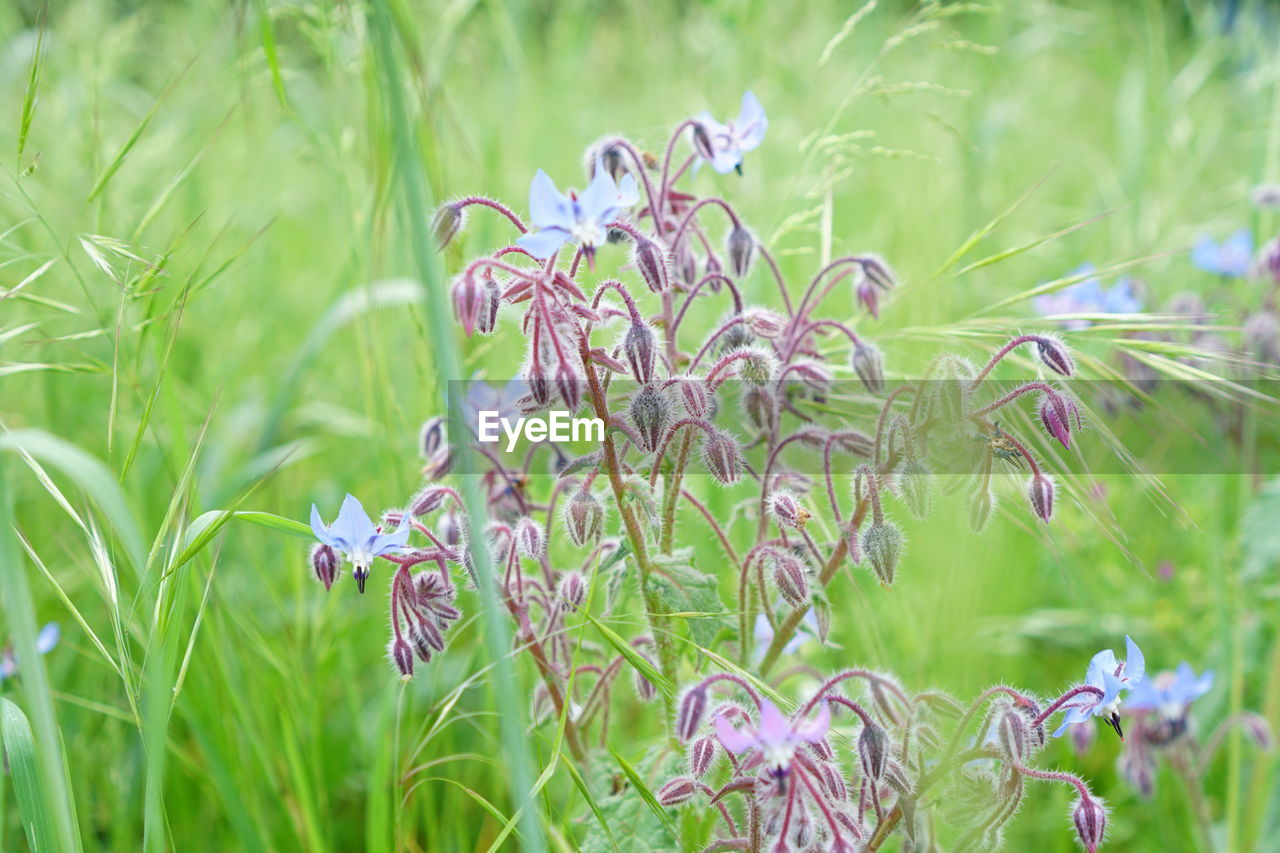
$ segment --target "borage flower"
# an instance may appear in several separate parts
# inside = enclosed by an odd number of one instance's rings
[[[607,240],[608,224],[616,219],[621,209],[635,205],[639,197],[635,177],[629,174],[624,175],[620,183],[616,183],[602,164],[597,164],[593,181],[580,195],[571,193],[567,196],[560,193],[553,182],[543,170],[538,170],[531,184],[529,202],[530,216],[538,231],[520,236],[516,243],[538,259],[547,259],[568,241],[577,243],[592,266],[595,249]]]
[[[1087,314],[1101,315],[1110,314],[1133,314],[1142,311],[1142,301],[1132,280],[1126,277],[1119,280],[1111,288],[1103,288],[1099,279],[1094,274],[1096,267],[1090,263],[1084,263],[1071,272],[1068,277],[1089,276],[1084,279],[1061,290],[1034,297],[1032,301],[1037,312],[1044,316]],[[1092,322],[1082,318],[1075,318],[1062,321],[1064,327],[1071,330],[1087,328]]]
[[[37,636],[35,645],[37,653],[41,655],[47,654],[58,644],[60,637],[60,626],[56,623],[50,622],[43,626]],[[0,654],[0,682],[17,675],[19,670],[17,657],[11,647],[6,647]]]
[[[721,124],[704,111],[698,118],[702,136],[699,152],[715,171],[722,174],[735,171],[741,174],[741,164],[745,153],[759,147],[769,125],[763,107],[751,91],[746,91],[742,98],[739,117],[725,124]]]
[[[1126,661],[1118,661],[1113,650],[1103,650],[1094,656],[1087,670],[1085,684],[1097,691],[1080,692],[1078,700],[1068,705],[1061,726],[1052,734],[1058,738],[1074,724],[1085,722],[1092,717],[1100,717],[1113,728],[1123,740],[1123,734],[1119,712],[1122,692],[1133,688],[1142,681],[1145,670],[1145,662],[1143,654],[1137,644],[1126,635]]]
[[[1212,687],[1214,676],[1212,669],[1198,675],[1185,660],[1174,673],[1163,672],[1136,685],[1124,705],[1126,710],[1156,712],[1163,718],[1172,720],[1183,718],[1191,702],[1207,693]]]
[[[336,519],[331,525],[326,526],[321,519],[318,508],[313,504],[311,514],[311,529],[319,541],[341,552],[353,567],[353,575],[362,594],[373,560],[377,557],[400,551],[406,546],[411,532],[409,514],[405,512],[398,527],[389,534],[382,533],[380,527],[374,525],[364,510],[360,501],[351,494],[347,494]]]
[[[810,722],[790,721],[770,700],[762,699],[760,709],[760,722],[758,727],[748,725],[739,731],[724,715],[715,717],[714,723],[717,736],[728,751],[739,755],[750,750],[755,750],[759,761],[763,763],[770,776],[780,781],[790,771],[797,747],[805,743],[816,744],[824,739],[830,726],[830,713],[825,701],[819,708],[817,716]]]
[[[1201,269],[1214,274],[1230,277],[1241,277],[1248,273],[1252,261],[1253,241],[1250,232],[1246,229],[1239,229],[1220,243],[1207,236],[1201,237],[1193,248],[1191,254],[1192,262]]]

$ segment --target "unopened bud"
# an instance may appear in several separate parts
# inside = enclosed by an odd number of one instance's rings
[[[716,480],[723,485],[731,485],[739,481],[742,474],[742,459],[737,441],[728,433],[717,429],[704,437],[702,444],[702,454],[704,464]]]
[[[915,518],[923,520],[929,515],[931,507],[932,487],[932,477],[928,467],[919,459],[909,458],[898,469],[897,482],[900,495],[904,503]]]
[[[747,346],[734,352],[738,356],[737,367],[738,375],[747,382],[758,385],[765,384],[775,377],[777,370],[777,361],[775,356],[770,352],[762,347],[754,346]]]
[[[692,141],[695,152],[703,159],[709,162],[715,159],[715,152],[710,130],[703,123],[699,122],[692,125]]]
[[[656,385],[651,383],[643,386],[632,398],[630,405],[630,416],[638,432],[642,445],[641,449],[647,452],[654,452],[661,443],[671,417],[671,404],[667,397]]]
[[[1280,364],[1280,325],[1275,314],[1267,311],[1261,311],[1248,317],[1243,327],[1244,338],[1247,345],[1258,360],[1270,365]],[[1280,282],[1280,268],[1277,268],[1277,275]]]
[[[645,238],[641,238],[635,241],[633,256],[634,265],[641,275],[649,289],[654,292],[664,292],[667,288],[667,276],[666,265],[662,249],[652,240]]]
[[[451,289],[451,298],[456,319],[461,323],[467,336],[472,335],[478,324],[484,296],[483,288],[472,275],[465,273],[453,281]]]
[[[1144,799],[1148,799],[1154,794],[1156,769],[1150,749],[1142,748],[1127,748],[1122,751],[1117,763],[1117,769],[1122,778]],[[1096,727],[1090,723],[1072,725],[1073,732],[1080,730],[1096,731]]]
[[[820,780],[831,798],[837,801],[845,801],[848,796],[847,786],[839,771],[832,764],[824,763],[818,765]]]
[[[710,411],[710,403],[705,382],[697,377],[684,377],[677,380],[676,384],[682,404],[686,412],[692,417],[700,419],[706,419]]]
[[[390,658],[404,681],[411,679],[414,669],[414,656],[412,648],[402,637],[396,636],[391,642],[388,649]]]
[[[1255,745],[1262,750],[1270,750],[1274,745],[1274,737],[1270,726],[1266,719],[1256,714],[1247,712],[1243,714],[1242,727],[1250,739],[1254,741]]]
[[[1045,394],[1042,396],[1038,405],[1038,411],[1041,422],[1047,432],[1069,450],[1070,442],[1070,421],[1062,416],[1064,406],[1055,403],[1054,399]]]
[[[577,610],[585,601],[587,593],[587,584],[581,573],[574,571],[564,573],[558,588],[559,599],[570,609]]]
[[[767,309],[756,307],[749,307],[743,313],[743,320],[750,330],[756,335],[762,338],[770,339],[779,338],[787,328],[787,320],[776,312]]]
[[[858,739],[858,752],[864,773],[871,779],[878,780],[882,778],[889,755],[889,736],[883,727],[876,723],[870,722],[864,725]]]
[[[551,387],[550,382],[543,367],[537,358],[531,358],[527,363],[524,373],[524,378],[532,399],[539,406],[545,406],[550,402],[551,394]]]
[[[542,554],[545,548],[546,537],[542,525],[526,516],[519,519],[514,529],[514,539],[518,553],[525,558],[538,559]]]
[[[828,641],[832,620],[832,609],[829,599],[820,590],[814,594],[812,605],[816,626],[816,631],[819,642],[825,645]]]
[[[676,724],[676,734],[681,741],[686,743],[693,739],[700,727],[706,712],[707,702],[707,693],[704,687],[699,686],[689,690],[682,699],[677,713]]]
[[[879,393],[883,391],[885,386],[884,367],[883,357],[879,349],[870,343],[861,342],[854,349],[852,359],[852,367],[864,385],[872,393]]]
[[[556,390],[569,412],[576,412],[581,402],[582,377],[568,360],[563,360],[558,364],[555,376]]]
[[[899,528],[891,522],[885,521],[871,524],[862,539],[862,546],[878,578],[884,586],[889,587],[893,585],[904,541],[904,538]]]
[[[1071,376],[1075,370],[1074,362],[1064,344],[1059,339],[1047,337],[1037,337],[1036,342],[1039,356],[1042,362],[1053,371],[1064,376]]]
[[[310,564],[317,579],[324,584],[326,590],[330,589],[336,579],[340,560],[335,550],[327,544],[316,544],[312,549],[310,555]]]
[[[652,327],[643,322],[633,322],[628,328],[623,340],[623,350],[630,366],[633,377],[641,384],[649,383],[653,377],[657,351],[657,337]]]
[[[865,255],[858,259],[866,277],[878,287],[886,291],[892,289],[896,284],[896,278],[886,263],[876,255]]]
[[[582,547],[597,540],[601,533],[604,508],[600,501],[589,491],[578,491],[565,506],[564,517],[567,531],[575,546]]]
[[[983,487],[976,491],[970,500],[969,513],[970,528],[976,533],[980,533],[985,529],[991,518],[995,504],[995,496],[989,488]]]
[[[696,284],[698,277],[698,264],[696,256],[686,243],[682,242],[670,255],[670,268],[686,286],[691,287]]]
[[[702,778],[708,771],[716,753],[716,740],[714,736],[708,735],[694,742],[689,748],[689,766],[691,774],[696,778]]]
[[[1052,518],[1054,502],[1054,483],[1050,477],[1041,473],[1034,476],[1030,481],[1028,488],[1028,498],[1034,513],[1042,520],[1047,522]]]
[[[738,278],[745,277],[749,271],[756,243],[751,233],[741,225],[736,225],[729,233],[727,244],[727,254],[733,275]]]
[[[491,334],[496,327],[498,312],[502,302],[502,287],[492,275],[486,275],[482,285],[481,302],[478,310],[476,326],[478,331],[483,334]]]
[[[811,515],[799,502],[794,492],[786,489],[778,489],[769,495],[768,500],[769,510],[773,515],[780,525],[794,529],[803,529]]]
[[[424,459],[431,459],[439,450],[445,446],[446,436],[445,418],[436,416],[425,421],[421,429],[419,439],[420,452]]]
[[[863,277],[856,286],[855,293],[857,300],[871,315],[874,319],[878,319],[879,311],[880,290],[867,278]]]
[[[740,398],[743,410],[750,424],[757,430],[764,432],[772,432],[779,415],[779,402],[771,387],[764,385],[751,385],[744,389]]]
[[[653,701],[657,695],[656,686],[637,669],[632,669],[632,680],[633,688],[638,699],[643,703],[647,703]],[[651,663],[652,661],[645,657]]]
[[[1089,853],[1095,853],[1103,840],[1106,822],[1106,812],[1103,802],[1098,798],[1084,794],[1073,807],[1072,818],[1080,841]]]
[[[790,553],[779,552],[774,555],[773,564],[773,578],[779,592],[785,601],[794,607],[800,607],[806,605],[809,599],[809,585],[806,566],[800,559]]]
[[[657,802],[665,807],[673,807],[681,805],[691,799],[697,791],[696,784],[693,779],[686,777],[677,777],[661,787],[656,795]]]
[[[424,516],[440,508],[448,496],[450,491],[445,487],[437,486],[427,486],[415,496],[409,508],[410,515],[416,517]]]
[[[435,213],[432,223],[432,230],[439,250],[443,250],[451,241],[461,228],[464,222],[465,210],[454,203],[450,203],[441,206]]]
[[[1077,755],[1082,756],[1088,753],[1096,740],[1097,728],[1091,721],[1086,724],[1073,725],[1070,730],[1072,746]]]
[[[1030,753],[1030,736],[1027,718],[1015,708],[1005,707],[1000,711],[996,724],[996,733],[1000,749],[1005,756],[1014,764],[1023,764]]]

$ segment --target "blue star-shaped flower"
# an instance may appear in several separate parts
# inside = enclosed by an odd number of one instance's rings
[[[1194,264],[1207,272],[1230,277],[1241,277],[1247,274],[1251,265],[1253,250],[1253,239],[1248,229],[1240,229],[1229,236],[1219,244],[1207,236],[1201,237],[1192,250],[1191,255]]]
[[[711,147],[710,165],[717,172],[722,174],[737,170],[741,174],[741,164],[745,153],[758,147],[762,141],[768,126],[768,122],[763,107],[751,91],[746,91],[742,98],[739,117],[726,124],[719,123],[707,113],[702,113],[697,119],[706,131]]]
[[[1103,695],[1081,694],[1088,698],[1068,707],[1060,726],[1052,735],[1058,737],[1065,733],[1072,725],[1086,721],[1092,717],[1100,717],[1115,729],[1118,735],[1123,736],[1120,720],[1119,711],[1121,693],[1134,687],[1142,682],[1145,671],[1145,659],[1139,647],[1130,637],[1126,636],[1126,660],[1120,663],[1111,649],[1103,650],[1093,657],[1086,673],[1085,684],[1102,691]]]
[[[1183,716],[1191,702],[1208,692],[1212,686],[1215,675],[1211,669],[1197,676],[1189,664],[1183,661],[1174,674],[1166,672],[1137,684],[1125,703],[1126,709],[1136,711],[1155,711],[1168,719],[1177,719]]]
[[[373,561],[376,557],[403,550],[407,543],[411,532],[409,514],[405,513],[399,526],[391,533],[381,533],[365,512],[360,501],[347,493],[337,517],[331,525],[326,526],[321,519],[318,508],[313,504],[311,514],[311,529],[319,541],[343,553],[353,566],[353,575],[362,594]]]
[[[580,195],[562,195],[544,170],[539,169],[532,181],[529,200],[530,218],[538,230],[521,236],[516,243],[538,259],[547,259],[567,242],[575,242],[582,248],[590,263],[596,248],[604,243],[608,235],[608,224],[616,219],[620,210],[635,204],[639,197],[635,178],[630,173],[624,176],[620,184],[616,183],[604,167],[598,163],[592,182]]]
[[[1142,300],[1136,291],[1132,280],[1126,277],[1119,279],[1111,288],[1103,288],[1099,279],[1092,275],[1096,269],[1092,263],[1085,263],[1071,272],[1070,277],[1090,276],[1058,291],[1037,296],[1032,299],[1035,308],[1041,315],[1104,314],[1128,314],[1139,313],[1142,309]],[[1091,321],[1083,318],[1075,318],[1062,321],[1064,328],[1077,330],[1088,327]]]

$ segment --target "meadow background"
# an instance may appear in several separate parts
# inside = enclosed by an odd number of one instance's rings
[[[475,595],[448,652],[403,687],[383,658],[387,619],[377,576],[370,596],[325,592],[309,575],[304,538],[236,520],[214,533],[202,513],[234,507],[303,521],[313,501],[332,509],[349,490],[374,510],[417,487],[417,427],[441,408],[442,378],[429,343],[427,312],[448,310],[441,281],[414,282],[412,218],[403,217],[387,86],[400,86],[433,197],[481,191],[522,207],[532,172],[579,176],[584,147],[608,131],[658,146],[673,123],[704,108],[725,117],[751,87],[770,113],[770,132],[741,177],[713,175],[792,272],[810,271],[829,253],[873,249],[892,261],[904,283],[873,329],[893,375],[910,377],[940,345],[981,353],[1003,332],[1046,325],[1018,295],[1089,260],[1141,276],[1154,306],[1184,289],[1208,293],[1229,307],[1251,296],[1190,266],[1185,252],[1200,233],[1274,235],[1278,218],[1248,203],[1254,185],[1280,179],[1280,64],[1274,3],[1040,2],[869,7],[850,25],[861,4],[738,2],[389,2],[386,34],[398,59],[389,70],[367,6],[340,2],[18,2],[0,10],[0,450],[0,513],[1,633],[29,663],[0,689],[29,718],[51,850],[79,840],[88,849],[402,850],[487,850],[511,820],[510,761],[500,748],[498,714],[527,714],[528,694],[494,696]],[[1117,414],[1110,428],[1141,441],[1153,479],[1112,473],[1092,506],[1064,501],[1051,528],[1035,528],[1018,506],[974,537],[958,504],[907,530],[911,543],[892,595],[862,577],[835,582],[836,645],[803,652],[820,669],[861,662],[967,696],[998,680],[1049,693],[1081,677],[1088,656],[1132,633],[1154,667],[1215,668],[1218,686],[1194,708],[1202,729],[1236,709],[1253,707],[1280,726],[1280,667],[1275,408],[1262,408],[1238,441],[1190,405],[1180,440],[1153,447],[1149,435],[1170,428],[1153,410]],[[1086,758],[1055,742],[1046,759],[1081,771],[1114,808],[1108,836],[1115,850],[1197,851],[1190,803],[1167,769],[1145,803],[1115,777],[1116,740],[1103,737]],[[1209,803],[1218,851],[1280,850],[1275,761],[1233,737],[1210,773]],[[1010,828],[1008,850],[1074,849],[1063,790],[1040,788]],[[590,813],[562,763],[538,790],[538,821],[551,849],[572,849]],[[518,369],[522,342],[514,333],[463,343],[463,369],[505,380]],[[615,749],[637,761],[662,721],[624,696],[615,702]],[[24,850],[22,773],[0,785],[0,847]],[[1120,335],[1103,324],[1069,338],[1102,365]],[[21,652],[41,623],[60,623],[63,642],[39,662]],[[504,239],[496,220],[476,215],[464,239],[474,251]],[[529,735],[533,777],[549,764],[547,730]],[[937,272],[979,230],[965,263]],[[856,609],[852,583],[863,585],[872,613]]]

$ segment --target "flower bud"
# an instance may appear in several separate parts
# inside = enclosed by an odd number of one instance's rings
[[[443,250],[447,246],[462,227],[465,217],[465,209],[454,203],[449,203],[441,206],[435,213],[432,223],[432,230],[439,250]]]
[[[715,152],[710,130],[701,122],[695,122],[691,128],[692,142],[695,152],[703,159],[709,162],[715,159]]]
[[[706,712],[707,702],[707,693],[704,687],[699,686],[689,690],[682,699],[677,713],[676,724],[676,735],[683,742],[688,742],[695,736],[701,725]]]
[[[873,780],[882,779],[889,754],[889,736],[883,727],[876,723],[871,722],[864,724],[858,740],[858,753],[864,773]]]
[[[696,778],[702,778],[708,771],[716,753],[716,740],[714,736],[708,735],[694,742],[689,749],[689,766],[691,774]]]
[[[649,383],[653,377],[657,348],[657,335],[647,323],[637,321],[630,325],[624,337],[623,350],[630,366],[633,377],[641,384]]]
[[[1243,716],[1242,725],[1245,732],[1258,748],[1269,751],[1274,745],[1274,737],[1270,726],[1266,719],[1254,713],[1245,712]]]
[[[1059,404],[1047,395],[1042,396],[1038,405],[1038,411],[1041,422],[1047,432],[1069,450],[1070,442],[1070,421],[1062,416],[1066,403]]]
[[[742,474],[742,460],[737,441],[728,433],[717,429],[704,436],[702,447],[703,462],[714,478],[723,485],[732,485],[739,480]]]
[[[637,669],[632,669],[632,680],[633,688],[638,699],[643,703],[648,703],[653,701],[657,695],[656,687]],[[653,663],[646,655],[645,659]]]
[[[636,239],[633,254],[633,263],[652,292],[664,292],[667,288],[667,276],[666,265],[663,251],[655,241],[645,238]]]
[[[450,447],[446,444],[427,459],[423,467],[422,472],[425,478],[429,480],[441,479],[449,473],[451,467],[452,457]]]
[[[780,337],[788,325],[786,319],[779,314],[767,309],[756,307],[749,307],[743,313],[743,321],[756,336],[768,339],[774,339]]]
[[[682,404],[688,414],[692,417],[706,420],[710,411],[710,402],[705,382],[697,377],[681,377],[676,383]]]
[[[1046,475],[1039,473],[1030,479],[1028,490],[1028,498],[1034,513],[1043,521],[1047,522],[1052,518],[1054,499],[1054,485],[1052,479]]]
[[[575,610],[579,609],[586,600],[587,590],[587,584],[582,574],[574,571],[564,573],[559,584],[558,593],[559,600],[570,609]]]
[[[687,777],[677,777],[661,787],[656,795],[657,802],[665,807],[673,807],[681,805],[693,797],[697,790],[694,780]]]
[[[932,479],[929,469],[923,462],[915,458],[909,458],[898,469],[897,482],[901,498],[914,517],[923,520],[929,515],[931,507]]]
[[[451,287],[451,298],[456,318],[462,325],[467,336],[471,336],[477,325],[482,307],[484,295],[483,288],[472,275],[465,273],[455,279]]]
[[[477,315],[476,327],[481,334],[491,334],[496,327],[498,312],[502,302],[502,287],[492,275],[486,275],[482,285],[481,300]]]
[[[855,347],[852,358],[852,367],[870,393],[881,393],[884,389],[885,385],[883,357],[878,348],[868,342],[862,342]]]
[[[880,290],[867,278],[863,277],[856,286],[855,293],[857,301],[862,305],[874,319],[878,319],[879,311]]]
[[[882,584],[887,587],[892,587],[904,540],[903,536],[899,528],[891,522],[884,521],[871,524],[863,537],[862,546],[869,559],[876,574]]]
[[[829,599],[820,591],[814,594],[812,605],[816,626],[817,637],[820,643],[824,645],[828,642],[832,619],[832,609]]]
[[[597,540],[601,533],[604,510],[603,505],[591,492],[583,490],[576,493],[566,505],[564,516],[567,531],[575,546],[582,547]]]
[[[727,242],[727,254],[733,275],[738,278],[744,278],[749,271],[756,243],[751,233],[739,223],[730,231]]]
[[[686,286],[691,287],[695,284],[698,278],[698,263],[695,255],[686,242],[682,242],[669,256],[670,269]]]
[[[652,452],[658,448],[666,432],[671,416],[671,404],[665,394],[654,384],[650,383],[643,386],[632,398],[630,406],[630,416],[639,434],[643,451]]]
[[[763,385],[750,385],[742,392],[741,401],[743,411],[751,425],[757,430],[764,432],[771,432],[776,424],[779,413],[779,402],[772,389]]]
[[[883,290],[888,291],[896,285],[896,278],[886,263],[876,255],[865,255],[858,259],[866,278]]]
[[[388,648],[389,655],[394,665],[400,674],[402,680],[407,681],[412,677],[414,669],[413,651],[409,644],[400,636],[396,636],[391,642]]]
[[[1072,817],[1080,841],[1089,853],[1095,853],[1103,840],[1106,822],[1106,811],[1102,801],[1094,796],[1084,795],[1073,806]]]
[[[799,502],[794,492],[786,489],[777,489],[768,496],[768,508],[780,525],[794,529],[803,529],[811,515]]]
[[[1072,748],[1078,756],[1083,756],[1089,752],[1096,739],[1097,726],[1091,723],[1081,725],[1074,725],[1070,728]]]
[[[519,519],[515,526],[514,537],[517,552],[522,556],[529,559],[539,559],[544,551],[546,541],[545,532],[541,524],[526,516]]]
[[[975,492],[970,501],[969,512],[970,528],[976,533],[980,533],[985,529],[991,518],[995,504],[995,496],[989,488],[981,487]]]
[[[838,770],[832,765],[828,763],[823,763],[818,765],[820,780],[832,799],[838,801],[845,801],[848,797],[848,791],[846,783]]]
[[[409,507],[409,514],[414,517],[421,517],[433,512],[441,507],[449,494],[449,490],[445,487],[439,486],[427,486],[415,496]]]
[[[1280,364],[1280,325],[1275,314],[1267,311],[1261,311],[1248,317],[1243,327],[1243,333],[1246,344],[1258,360],[1270,365]],[[1280,267],[1276,273],[1280,281]]]
[[[754,346],[747,346],[734,351],[738,357],[737,366],[738,375],[745,381],[757,385],[765,384],[776,376],[777,368],[777,361],[775,355],[762,347]]]
[[[752,345],[756,337],[745,323],[737,323],[730,326],[718,337],[717,352],[721,356]],[[723,318],[720,325],[724,325],[732,319],[735,314],[731,313]]]
[[[1042,362],[1053,371],[1064,376],[1072,376],[1075,370],[1075,365],[1066,347],[1059,339],[1045,336],[1036,338],[1038,354]]]
[[[421,429],[419,439],[420,453],[424,459],[430,459],[441,449],[445,446],[446,436],[446,426],[445,419],[439,415],[426,420]]]
[[[1261,250],[1258,273],[1269,277],[1274,283],[1280,283],[1280,237],[1272,240]]]
[[[777,552],[773,559],[773,578],[779,592],[785,601],[794,607],[801,607],[808,603],[809,595],[809,586],[807,568],[801,560],[792,554],[785,552]]]
[[[326,590],[330,589],[336,578],[340,561],[337,553],[332,547],[326,544],[318,543],[312,549],[310,553],[310,564],[317,579],[324,584]]]
[[[1150,799],[1154,792],[1156,767],[1151,752],[1144,747],[1132,747],[1123,749],[1117,763],[1117,769],[1122,778],[1144,799]],[[1072,725],[1072,732],[1083,730],[1096,733],[1096,727],[1090,723]]]
[[[551,394],[551,386],[543,366],[535,357],[527,362],[524,373],[524,378],[533,401],[540,407],[545,406],[550,402]]]
[[[1030,753],[1030,736],[1027,717],[1014,708],[1005,706],[1000,712],[996,724],[996,734],[1000,750],[1012,763],[1023,764]]]

